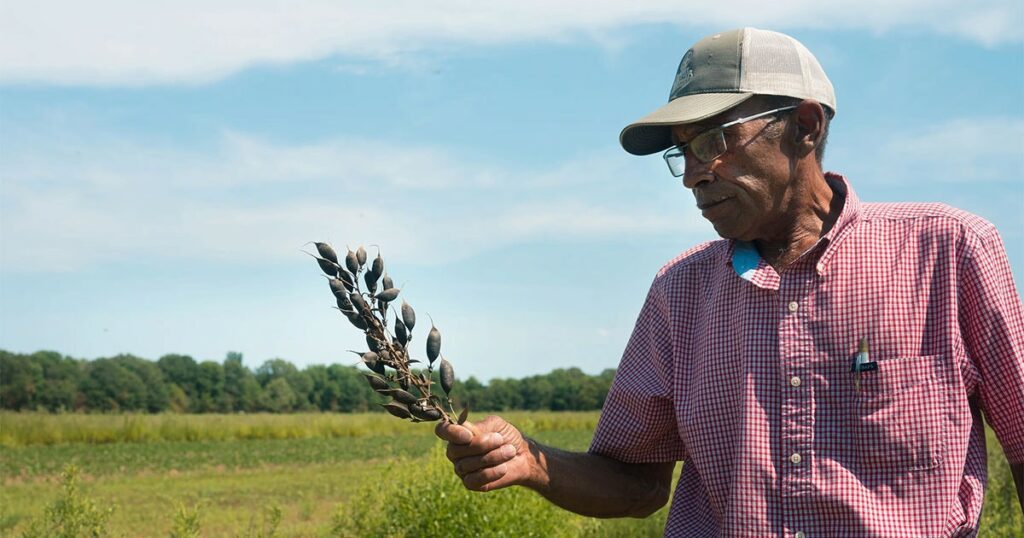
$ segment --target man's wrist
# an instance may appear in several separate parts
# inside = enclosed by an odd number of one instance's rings
[[[547,448],[530,438],[523,436],[526,443],[526,454],[529,464],[529,472],[526,478],[526,482],[522,485],[538,492],[543,493],[549,489],[550,483],[550,477],[548,473],[547,456],[546,452]]]

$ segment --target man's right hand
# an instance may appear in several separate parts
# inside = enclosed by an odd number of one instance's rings
[[[519,430],[500,417],[490,416],[476,424],[466,422],[462,425],[442,422],[437,425],[435,432],[438,437],[448,442],[447,457],[454,465],[454,470],[468,490],[488,491],[514,485],[534,486],[536,457],[530,450],[529,442],[525,439]]]

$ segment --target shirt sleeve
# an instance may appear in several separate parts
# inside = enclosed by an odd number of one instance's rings
[[[652,285],[619,365],[616,375],[604,405],[589,452],[604,455],[629,463],[643,463],[685,460],[685,452],[677,429],[673,392],[673,361],[670,317],[664,287],[664,276],[659,276]]]
[[[960,259],[959,316],[966,353],[981,377],[979,391],[981,404],[986,420],[996,435],[1010,464],[1024,463],[1024,308],[1015,287],[1007,258],[1000,238],[994,227],[988,226],[984,233],[967,236],[964,249]]]

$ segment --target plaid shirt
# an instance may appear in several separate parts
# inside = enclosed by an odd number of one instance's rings
[[[843,176],[826,175],[835,192],[845,193],[844,207],[835,225],[813,248],[779,274],[746,243],[721,240],[698,245],[664,266],[653,282],[604,407],[590,450],[629,463],[685,460],[664,532],[670,536],[975,536],[987,478],[983,412],[1012,464],[1024,462],[1024,314],[999,236],[991,224],[971,214],[938,204],[861,204]],[[867,339],[876,370],[853,374],[851,368],[861,338]]]

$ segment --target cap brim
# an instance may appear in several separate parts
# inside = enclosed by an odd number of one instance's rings
[[[690,123],[706,119],[736,106],[753,96],[753,93],[703,93],[683,96],[673,100],[667,104],[624,128],[620,134],[620,143],[627,152],[636,155],[648,155],[669,148],[672,144],[670,127],[674,125]]]

